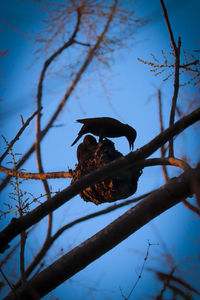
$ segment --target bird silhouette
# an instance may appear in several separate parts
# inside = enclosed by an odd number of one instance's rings
[[[90,158],[92,154],[95,150],[97,147],[97,143],[96,139],[92,136],[90,135],[86,135],[84,138],[83,143],[80,144],[77,149],[77,158],[80,164],[81,163],[85,161]]]
[[[133,148],[133,144],[135,140],[137,135],[136,130],[127,124],[124,124],[117,120],[112,118],[106,117],[102,117],[98,118],[94,118],[80,119],[76,121],[83,124],[83,125],[81,129],[78,134],[78,136],[72,144],[71,146],[73,146],[83,135],[87,133],[91,133],[97,136],[99,136],[99,141],[100,141],[104,138],[108,137],[113,138],[124,136],[126,137],[129,143],[130,150],[134,149]]]

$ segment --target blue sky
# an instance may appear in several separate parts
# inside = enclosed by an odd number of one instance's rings
[[[159,133],[159,121],[158,116],[157,93],[158,87],[162,90],[165,127],[168,123],[170,105],[173,89],[173,81],[162,82],[164,76],[156,77],[149,71],[149,67],[139,62],[137,57],[147,60],[151,59],[151,52],[160,59],[162,48],[168,54],[171,50],[169,44],[169,38],[159,1],[155,0],[150,1],[144,0],[137,3],[137,15],[152,20],[137,32],[133,45],[115,56],[115,60],[109,71],[93,64],[85,74],[72,95],[65,109],[56,122],[60,127],[54,127],[41,144],[45,171],[57,171],[75,167],[76,159],[76,146],[69,147],[80,129],[79,124],[74,121],[79,118],[101,116],[108,116],[116,118],[136,128],[138,134],[135,144],[135,150],[149,141]],[[179,204],[155,219],[108,253],[56,289],[53,294],[60,299],[82,299],[122,299],[119,286],[126,296],[135,282],[147,250],[148,240],[152,243],[159,244],[151,247],[147,267],[168,270],[163,257],[164,250],[162,244],[163,239],[170,252],[176,259],[183,269],[183,274],[189,274],[192,267],[195,275],[195,267],[191,257],[195,258],[198,254],[197,247],[198,228],[199,224],[197,218],[181,204]],[[21,127],[20,114],[26,119],[36,110],[36,102],[35,97],[37,84],[43,61],[43,56],[36,63],[34,58],[32,37],[41,29],[43,15],[39,10],[39,4],[28,1],[13,0],[0,2],[1,50],[9,49],[8,53],[0,62],[0,132],[10,141]],[[200,5],[199,1],[169,1],[165,1],[176,41],[180,34],[182,41],[182,47],[187,51],[193,54],[200,46],[199,33],[200,24],[199,13]],[[59,258],[61,247],[65,252],[94,234],[126,211],[127,207],[109,214],[84,223],[71,229],[58,239],[47,256],[46,265],[50,264],[54,258]],[[55,212],[53,230],[76,218],[108,206],[107,203],[97,207],[92,203],[86,203],[77,196]],[[45,86],[44,94],[42,127],[44,126],[66,90],[68,78],[64,72],[59,78],[55,77],[51,78]],[[199,146],[199,132],[189,129],[184,132],[183,137],[176,140],[176,155],[180,157],[188,154],[195,164],[200,159],[197,150]],[[163,184],[161,168],[156,167],[145,169],[140,179],[136,196],[143,194]],[[135,291],[135,299],[146,299],[146,295],[154,295],[161,287],[151,272],[145,271]],[[27,263],[32,256],[46,234],[45,220],[34,230],[30,239],[27,243]],[[35,125],[34,120],[16,145],[15,151],[19,153],[25,153],[34,140],[35,132]],[[28,181],[23,183],[23,187],[36,196],[43,192],[41,183]],[[179,101],[184,101],[188,94],[192,98],[198,90],[192,86],[181,89]],[[114,140],[116,148],[125,155],[129,150],[128,144],[125,138]],[[71,181],[63,180],[49,181],[53,191],[65,188]],[[38,172],[34,154],[25,165],[26,172]],[[11,201],[6,194],[12,190],[10,185],[0,195],[1,202]],[[190,264],[185,266],[182,262],[186,257],[190,257]],[[1,221],[2,228],[10,221],[9,217]],[[190,275],[191,283],[198,286],[198,281]],[[8,265],[6,271],[9,275],[12,271],[12,266]],[[101,88],[102,81],[106,85]],[[159,157],[159,151],[154,156]],[[49,294],[45,299],[51,299]],[[173,170],[172,175],[178,174]],[[15,268],[19,268],[18,261]],[[2,139],[0,152],[3,146]],[[159,236],[156,232],[160,233],[162,241]],[[161,266],[158,259],[162,260]]]

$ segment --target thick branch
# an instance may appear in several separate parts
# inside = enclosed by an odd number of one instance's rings
[[[168,183],[139,203],[99,232],[63,256],[30,280],[27,285],[17,290],[18,299],[33,299],[32,292],[39,297],[42,297],[51,291],[75,274],[83,269],[92,262],[110,250],[122,241],[153,219],[165,211],[178,203],[185,197],[190,196],[192,192],[190,188],[191,175],[190,170],[183,173],[182,175]],[[16,299],[14,295],[10,294],[4,300],[9,300]],[[198,174],[198,179],[200,182],[200,169],[195,170]]]
[[[52,236],[43,246],[34,258],[34,259],[29,265],[26,271],[26,277],[28,277],[43,258],[46,254],[52,245],[61,234],[72,227],[80,223],[102,215],[104,215],[124,206],[134,203],[138,202],[148,196],[154,191],[151,192],[138,197],[121,202],[117,204],[112,205],[106,208],[79,218],[67,224],[62,227],[55,233]],[[18,288],[21,284],[21,279],[15,284],[15,288]]]
[[[38,173],[28,173],[17,171],[1,166],[0,167],[0,172],[2,172],[10,175],[10,176],[19,178],[39,180],[49,179],[68,178],[72,178],[72,173],[70,172],[59,171],[59,172]],[[156,158],[152,159],[149,159],[145,161],[140,162],[136,165],[135,166],[139,168],[143,168],[148,166],[163,165],[161,166],[172,165],[177,166],[183,169],[185,169],[185,168],[187,164],[184,162],[178,159],[174,158]]]
[[[79,193],[85,188],[92,185],[97,182],[113,176],[118,172],[124,170],[122,169],[137,167],[136,163],[144,159],[152,154],[164,144],[172,137],[178,134],[191,125],[200,120],[200,107],[190,114],[184,117],[162,133],[160,134],[150,142],[138,150],[112,162],[103,167],[98,169],[83,177],[55,196],[39,206],[28,214],[23,217],[19,219],[14,219],[0,234],[0,241],[1,247],[0,251],[4,251],[8,247],[8,243],[16,236],[24,230],[28,228],[38,222],[47,215],[62,205],[73,197]]]

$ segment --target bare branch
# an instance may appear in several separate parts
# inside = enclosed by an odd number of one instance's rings
[[[19,219],[13,219],[9,225],[0,233],[1,248],[0,251],[5,251],[5,249],[9,247],[8,244],[11,240],[21,232],[39,221],[44,217],[68,201],[73,197],[79,193],[85,188],[97,182],[115,175],[118,170],[122,170],[128,168],[133,168],[138,165],[135,163],[144,159],[156,151],[160,146],[164,144],[172,137],[180,133],[186,128],[196,122],[200,120],[200,108],[195,110],[195,111],[181,119],[172,126],[156,137],[150,142],[141,148],[125,156],[110,163],[105,166],[94,171],[81,178],[75,182],[67,188],[36,208],[28,214]]]
[[[5,152],[4,152],[0,158],[0,164],[4,158],[5,158],[9,151],[13,146],[16,141],[20,139],[19,138],[23,132],[29,124],[31,121],[36,115],[39,111],[38,109],[37,111],[32,114],[30,118],[26,119],[28,120],[26,121],[18,132],[14,139],[10,142],[8,147]]]
[[[159,88],[158,93],[158,100],[159,112],[159,116],[160,132],[162,133],[164,130],[163,120],[162,109],[162,103],[161,92]],[[162,169],[164,177],[166,183],[168,182],[169,178],[167,171],[167,169],[165,165],[162,165]],[[160,149],[161,154],[161,158],[164,158],[165,156],[165,151],[166,153],[164,146],[162,145]]]
[[[91,219],[111,212],[117,209],[133,203],[135,203],[145,198],[155,191],[156,190],[153,191],[145,194],[135,198],[127,200],[117,204],[112,205],[104,209],[90,214],[79,218],[67,224],[62,227],[47,241],[36,255],[33,260],[29,265],[26,271],[26,276],[28,277],[33,271],[40,261],[41,261],[57,238],[67,230],[76,225],[80,223]],[[19,281],[15,284],[15,288],[18,288],[21,284],[21,280],[17,280]]]
[[[186,171],[180,176],[159,189],[158,191],[152,194],[100,231],[93,236],[70,251],[38,274],[29,281],[26,286],[16,289],[21,300],[26,299],[33,299],[31,291],[34,290],[40,298],[45,295],[75,274],[100,257],[150,221],[151,220],[181,201],[183,197],[187,197],[191,194],[190,185],[190,171]],[[14,296],[10,294],[4,300],[15,300]],[[200,170],[196,169],[199,179],[200,181]]]
[[[37,99],[37,106],[39,111],[41,110],[42,104],[42,100],[43,84],[46,72],[48,68],[55,58],[59,55],[66,49],[74,43],[74,40],[76,36],[79,29],[81,17],[81,10],[77,9],[77,21],[74,32],[73,33],[70,39],[50,57],[45,62],[41,73],[39,82],[38,86]],[[42,163],[40,144],[41,140],[41,115],[39,112],[37,115],[36,132],[35,149],[37,161],[38,169],[39,173],[42,174],[44,173],[44,169]],[[50,238],[52,229],[52,213],[50,213],[48,217],[48,226],[46,238],[44,244],[44,246],[49,238]],[[50,189],[48,183],[46,179],[42,179],[43,184],[48,200],[50,197]],[[23,278],[22,276],[22,280],[23,282]]]
[[[174,83],[174,91],[172,99],[172,104],[171,108],[170,117],[169,126],[172,126],[174,123],[176,109],[178,96],[179,88],[179,78],[180,60],[180,53],[181,41],[179,37],[177,52],[176,50],[175,55],[175,66]],[[169,142],[169,157],[173,157],[174,155],[173,139],[170,139]]]
[[[154,244],[153,244],[148,241],[148,245],[146,253],[143,264],[142,265],[141,269],[136,281],[135,282],[127,298],[124,299],[128,300],[133,292],[142,276],[142,274],[144,270],[144,268],[148,258],[150,250],[150,248],[152,245],[156,245]]]
[[[176,45],[171,27],[168,16],[166,8],[163,0],[160,0],[161,5],[163,10],[164,16],[164,18],[166,22],[170,37],[171,42],[172,44],[175,57],[175,65],[174,84],[174,91],[172,99],[172,104],[171,108],[170,117],[169,126],[172,126],[174,123],[175,113],[176,109],[176,105],[178,96],[179,88],[179,79],[180,59],[180,54],[181,40],[179,36],[178,44],[178,48]],[[173,157],[174,156],[173,139],[170,139],[169,142],[169,157]]]
[[[174,52],[176,53],[177,49],[173,34],[169,20],[166,8],[163,0],[160,0],[161,5],[163,10],[164,18],[166,22],[170,37],[171,42],[173,47]]]
[[[175,271],[175,267],[173,267],[170,272],[170,273],[164,282],[164,283],[159,295],[156,297],[156,300],[162,300],[163,298],[164,293],[169,285],[170,281],[170,280],[172,277]],[[156,272],[156,275],[159,276],[159,275],[157,274],[161,272]]]
[[[22,282],[24,285],[26,281],[25,268],[25,262],[24,258],[25,252],[26,234],[26,233],[24,230],[20,235],[20,272],[22,280]]]
[[[105,35],[111,23],[114,16],[117,4],[117,0],[115,0],[114,3],[115,4],[111,7],[111,11],[106,23],[104,29],[98,38],[96,42],[93,47],[89,50],[88,54],[83,64],[77,73],[75,78],[71,85],[64,96],[57,108],[55,112],[44,129],[41,133],[40,137],[40,141],[42,140],[47,133],[49,129],[50,129],[62,110],[68,99],[71,95],[77,84],[81,78],[82,75],[92,60],[96,53],[96,52],[104,38]],[[35,149],[35,145],[32,145],[25,155],[23,156],[17,165],[17,169],[21,167],[24,163],[34,151]],[[8,175],[2,182],[0,186],[0,191],[6,186],[9,181],[10,177]]]
[[[1,166],[0,167],[0,171],[13,177],[18,176],[18,178],[23,178],[29,180],[27,179],[41,180],[48,179],[65,178],[72,178],[72,174],[69,172],[62,171],[58,172],[37,173],[30,173],[18,171]]]
[[[0,268],[0,272],[4,279],[7,283],[10,288],[13,292],[14,296],[17,297],[17,295],[15,289],[13,285],[8,279],[4,272],[3,272],[2,268]]]
[[[29,180],[27,179],[42,180],[49,179],[68,178],[72,178],[72,172],[67,172],[61,171],[57,172],[37,173],[27,173],[19,171],[17,171],[1,166],[0,167],[0,171],[4,173],[8,174],[13,177],[23,178]],[[149,159],[135,164],[135,167],[139,167],[142,168],[150,166],[161,165],[163,166],[168,165],[173,165],[184,169],[190,166],[185,162],[176,158],[155,158],[153,159]]]
[[[183,200],[182,203],[189,209],[199,216],[200,216],[200,209],[193,205],[188,201],[187,200]]]
[[[166,287],[167,285],[168,287],[169,282],[171,281],[175,282],[179,284],[183,287],[197,294],[198,295],[200,295],[200,291],[199,291],[192,286],[188,283],[182,279],[175,276],[174,277],[174,273],[175,269],[171,269],[173,270],[168,274],[163,272],[157,271],[156,272],[157,277],[161,280],[163,281],[167,281]],[[161,297],[159,298],[155,298],[158,299],[162,299]]]

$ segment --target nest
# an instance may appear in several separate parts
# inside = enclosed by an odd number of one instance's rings
[[[107,202],[113,202],[117,200],[124,199],[132,195],[136,192],[138,180],[142,173],[142,170],[135,170],[127,169],[122,172],[120,172],[112,178],[106,179],[91,186],[83,190],[80,195],[83,200],[87,202],[92,202],[96,204],[96,205]],[[101,142],[84,145],[84,143],[80,144],[77,150],[77,155],[79,162],[76,166],[75,170],[72,173],[72,183],[76,181],[83,176],[109,163],[118,158],[124,156],[114,148],[114,143],[107,139],[106,139]]]

